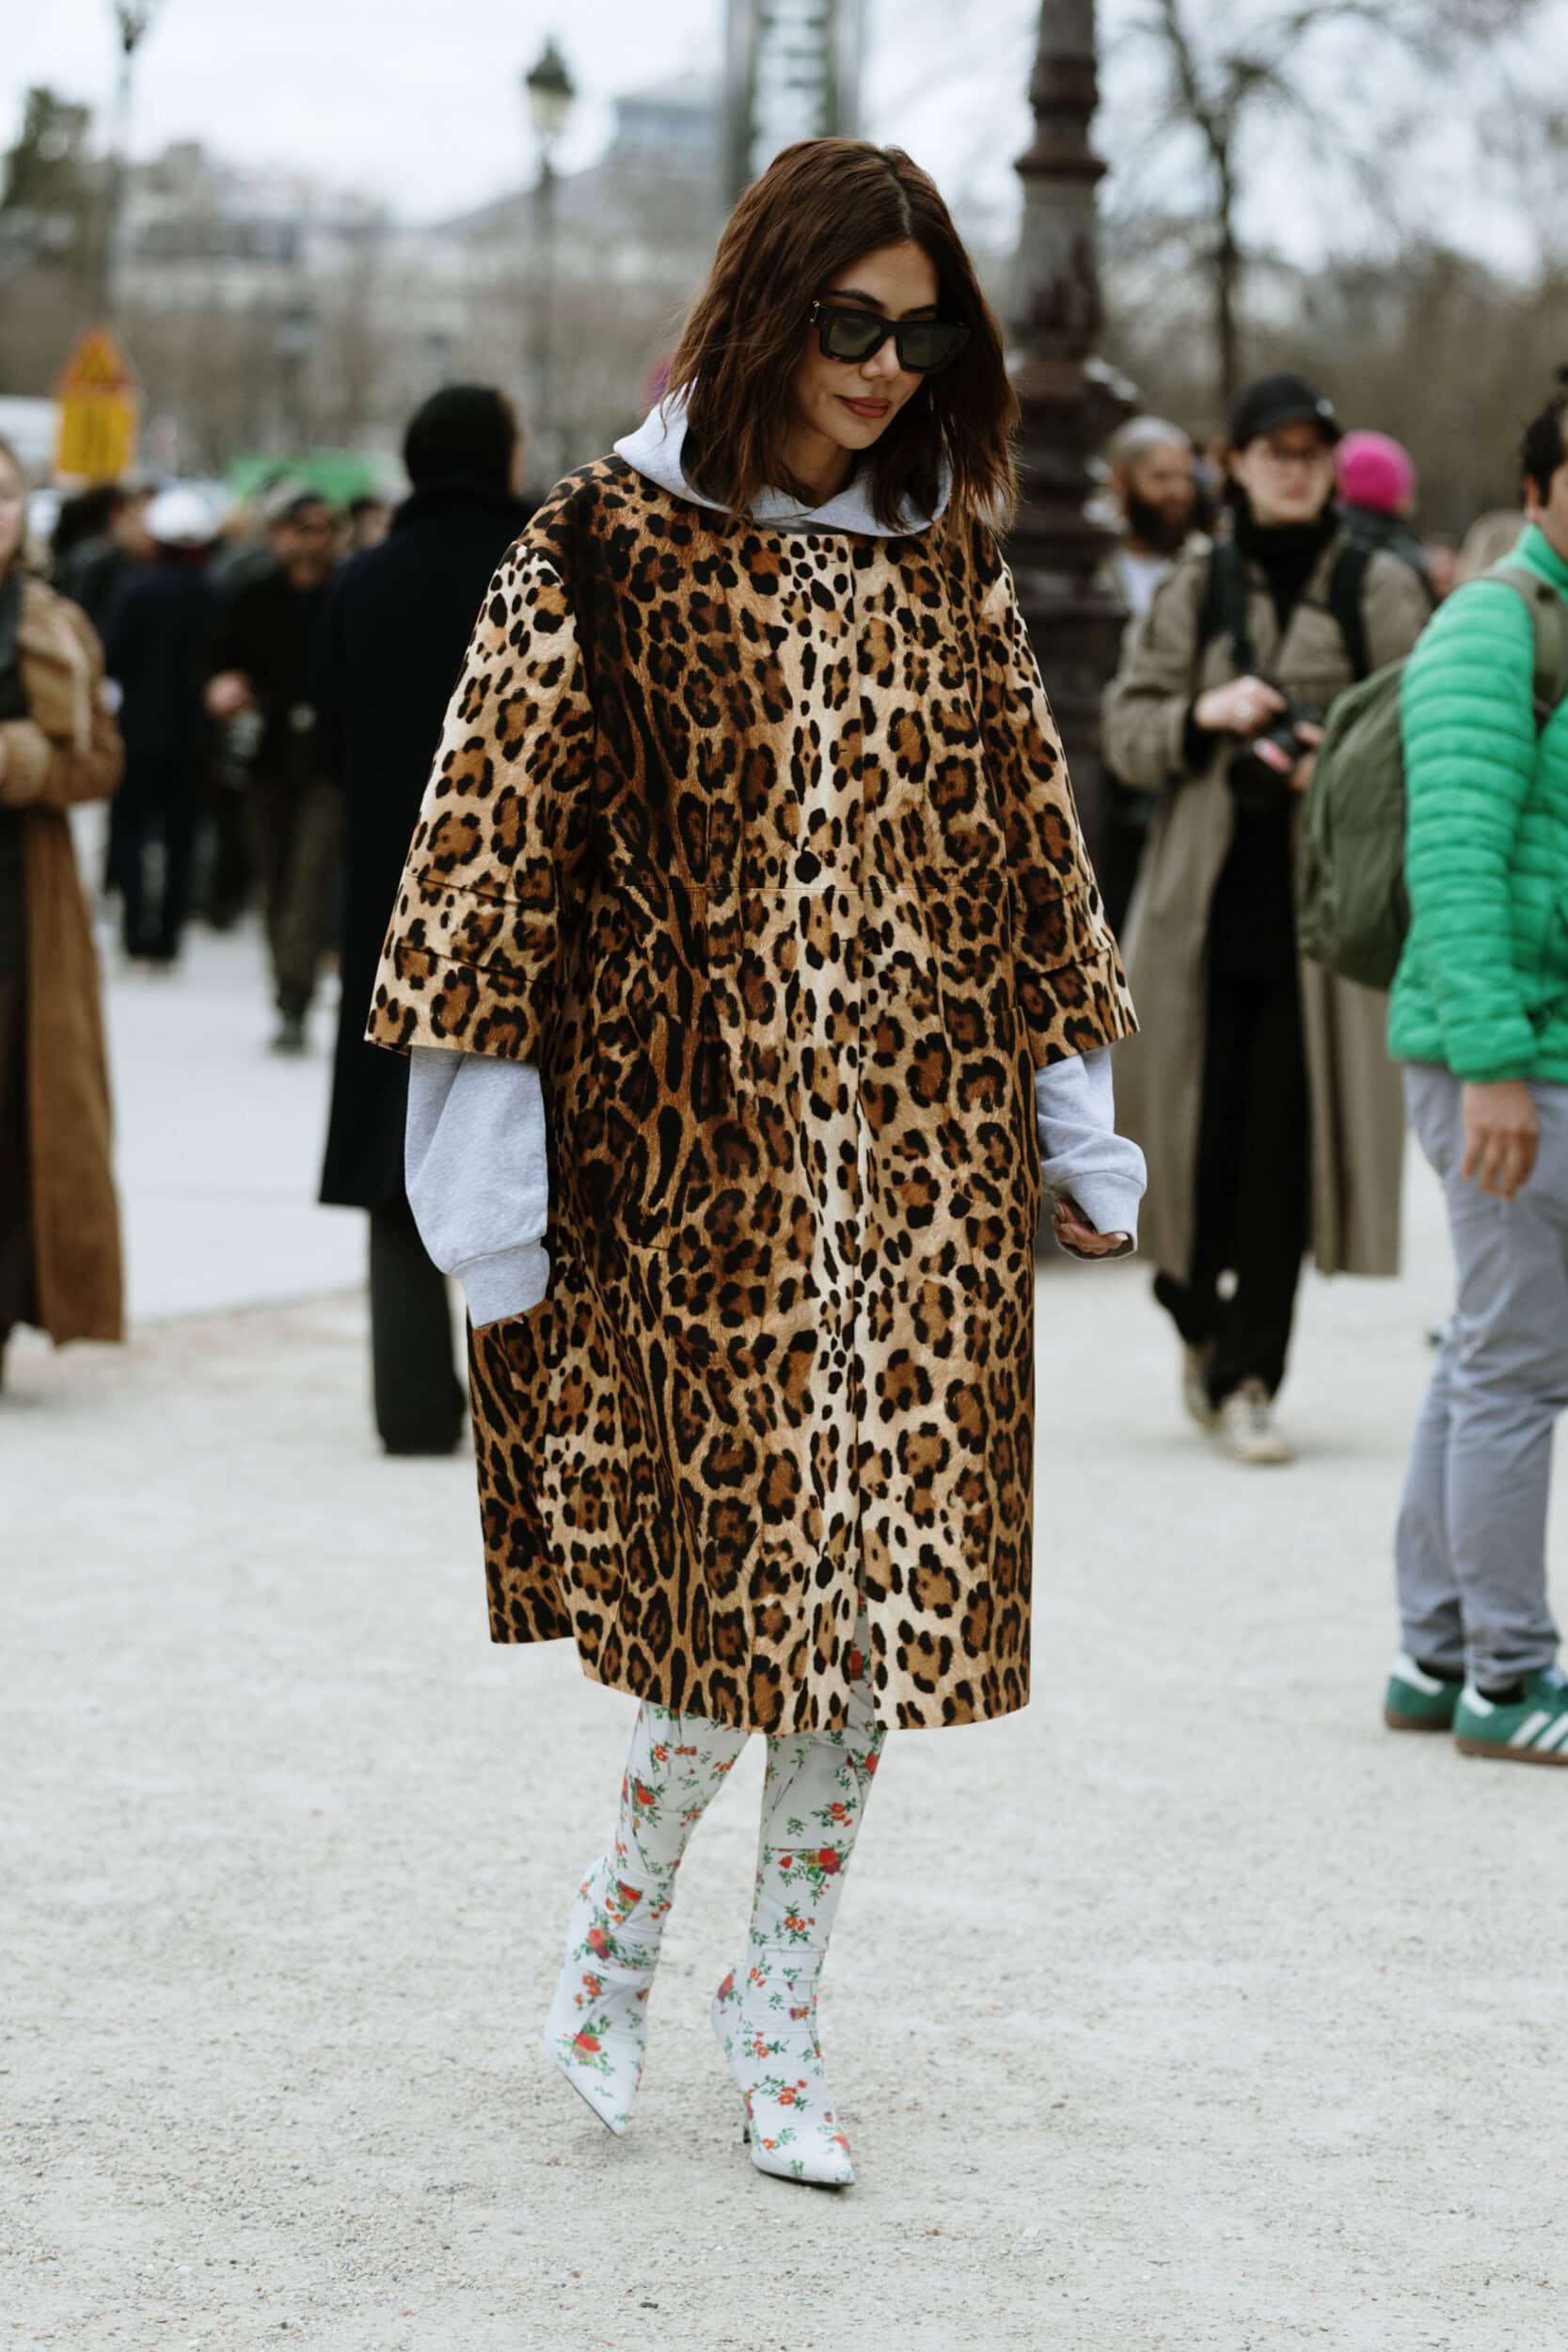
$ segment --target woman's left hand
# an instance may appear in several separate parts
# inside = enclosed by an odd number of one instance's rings
[[[1124,1249],[1130,1237],[1124,1232],[1102,1234],[1085,1218],[1075,1203],[1066,1198],[1057,1198],[1053,1204],[1053,1221],[1055,1237],[1060,1245],[1084,1256],[1100,1257],[1115,1254]]]

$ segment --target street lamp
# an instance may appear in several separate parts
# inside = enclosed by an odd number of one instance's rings
[[[547,40],[538,59],[523,79],[532,125],[541,149],[542,169],[547,174],[552,168],[554,149],[565,128],[576,94],[564,59],[553,37]]]
[[[1132,407],[1132,389],[1094,355],[1103,324],[1097,246],[1097,187],[1105,168],[1090,144],[1089,128],[1098,104],[1095,0],[1041,0],[1030,93],[1035,135],[1017,167],[1024,191],[1009,321],[1016,356],[1012,377],[1022,404],[1020,509],[1008,550],[1027,627],[1049,667],[1053,704],[1091,846],[1098,847],[1101,822],[1098,714],[1101,691],[1115,667],[1123,616],[1097,576],[1112,541],[1088,512],[1094,452]]]
[[[295,458],[304,456],[309,437],[307,383],[309,365],[317,343],[318,319],[314,305],[307,299],[296,297],[286,301],[277,317],[277,345],[281,379],[281,437]]]
[[[135,56],[151,21],[155,0],[116,0],[112,8],[119,52],[119,67],[117,79],[103,210],[96,260],[95,308],[100,318],[112,317],[116,300],[118,267],[127,164]]]
[[[576,92],[564,60],[553,37],[546,40],[539,57],[522,80],[539,155],[539,171],[532,202],[538,255],[536,312],[532,326],[536,406],[534,438],[546,461],[546,481],[552,479],[557,469],[553,373],[553,323],[557,227],[555,152],[569,118]]]

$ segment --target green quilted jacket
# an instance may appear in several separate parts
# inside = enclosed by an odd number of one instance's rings
[[[1459,590],[1431,621],[1409,661],[1402,681],[1402,723],[1408,803],[1405,871],[1413,920],[1391,995],[1388,1045],[1395,1058],[1439,1062],[1467,1081],[1525,1077],[1568,1083],[1568,700],[1561,704],[1538,739],[1533,714],[1534,634],[1527,604],[1508,586],[1478,580]],[[1568,598],[1568,565],[1533,525],[1508,560],[1527,565]]]

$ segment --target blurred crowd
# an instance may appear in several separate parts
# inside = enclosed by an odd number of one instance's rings
[[[119,1337],[121,1282],[95,946],[78,880],[72,805],[109,801],[106,842],[95,897],[113,915],[125,971],[171,975],[193,918],[225,930],[254,909],[265,933],[278,1054],[305,1052],[308,1016],[330,962],[340,966],[341,1009],[322,1199],[369,1212],[378,1428],[390,1452],[450,1451],[465,1419],[444,1284],[420,1249],[404,1192],[402,1142],[407,1071],[361,1040],[373,973],[445,705],[488,580],[523,524],[521,433],[510,403],[493,389],[454,385],[432,396],[410,421],[403,451],[409,489],[396,506],[363,499],[340,512],[310,484],[282,472],[245,504],[226,508],[204,484],[96,488],[62,504],[49,548],[26,543],[26,486],[15,453],[0,443],[0,1352],[17,1322],[38,1324],[56,1340]]]
[[[451,387],[427,401],[406,431],[407,495],[337,505],[285,468],[236,502],[207,483],[100,485],[53,505],[48,545],[29,544],[21,468],[0,451],[2,575],[87,650],[101,756],[56,778],[58,800],[112,796],[97,896],[125,971],[172,974],[193,919],[221,930],[259,914],[270,965],[276,1052],[305,1052],[308,1016],[329,964],[341,967],[341,1014],[323,1197],[369,1212],[377,1424],[393,1451],[443,1450],[458,1440],[464,1410],[441,1286],[409,1218],[401,1168],[405,1070],[360,1039],[374,966],[447,696],[492,566],[524,522],[520,424],[503,395],[483,387]],[[1121,671],[1109,697],[1098,820],[1100,870],[1114,929],[1128,931],[1137,995],[1164,1075],[1144,1104],[1136,1055],[1123,1057],[1148,1147],[1199,1172],[1160,1261],[1190,1269],[1160,1291],[1186,1349],[1188,1406],[1205,1423],[1229,1409],[1242,1459],[1275,1459],[1283,1448],[1268,1411],[1283,1372],[1305,1233],[1317,1234],[1320,1262],[1380,1271],[1390,1259],[1399,1114],[1382,1041],[1302,1008],[1278,834],[1284,806],[1240,811],[1225,871],[1173,842],[1161,792],[1173,748],[1198,775],[1252,723],[1225,703],[1233,670],[1259,668],[1259,724],[1278,707],[1314,580],[1338,615],[1305,693],[1309,739],[1336,695],[1367,669],[1363,603],[1383,660],[1408,650],[1428,613],[1519,539],[1523,514],[1483,515],[1461,545],[1418,531],[1420,486],[1408,453],[1377,430],[1343,430],[1329,403],[1296,377],[1254,386],[1223,434],[1140,415],[1119,428],[1104,452],[1094,514],[1111,542],[1098,585],[1127,619]],[[50,1258],[72,1248],[28,1201],[49,1161],[13,1142],[0,1187],[0,1344],[16,1320],[41,1321],[59,1337],[119,1330],[119,1265],[108,1241],[75,1279],[79,1303],[64,1311]],[[26,939],[49,916],[31,909],[0,756],[0,1101],[21,1104],[29,1055]],[[1362,1170],[1358,1222],[1307,1195],[1312,1091],[1345,1100]],[[79,1166],[86,1137],[104,1163],[88,1228],[114,1234],[97,1017],[84,1014],[75,1042],[84,1102],[67,1127]],[[1273,583],[1257,618],[1266,655],[1218,607],[1228,549]],[[1171,857],[1196,859],[1164,883],[1185,911],[1186,932],[1174,945],[1136,914],[1139,879]],[[90,936],[71,958],[85,993],[96,986]],[[12,659],[12,701],[38,691]],[[1297,474],[1280,508],[1272,466]],[[1194,714],[1226,705],[1212,731]]]
[[[126,753],[126,776],[113,803],[103,890],[117,902],[125,960],[155,973],[173,968],[186,923],[194,914],[225,930],[255,901],[265,907],[278,988],[278,1050],[298,1051],[330,913],[336,863],[335,807],[320,791],[320,650],[331,584],[347,562],[387,539],[394,510],[388,500],[363,496],[338,509],[306,483],[279,470],[249,499],[226,502],[209,485],[98,485],[61,504],[47,554],[46,578],[87,615],[101,642]]]

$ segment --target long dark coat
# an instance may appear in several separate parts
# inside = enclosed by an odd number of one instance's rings
[[[444,715],[485,590],[500,556],[527,519],[527,509],[503,493],[455,484],[418,491],[399,507],[388,540],[354,559],[337,582],[327,622],[321,739],[324,759],[344,790],[342,990],[322,1198],[325,1202],[376,1210],[403,1198],[403,1142],[407,1093],[406,1064],[367,1045],[362,1029],[383,941]]]
[[[552,1151],[549,1294],[538,1311],[480,1332],[470,1358],[493,1631],[502,1641],[573,1636],[590,1676],[668,1705],[770,1732],[843,1724],[861,1608],[878,1720],[921,1727],[1004,1714],[1027,1698],[1033,1448],[1033,1253],[1039,1184],[1033,1071],[1126,1034],[1132,1011],[1085,859],[1057,739],[1008,577],[987,532],[946,520],[903,539],[732,523],[605,459],[559,485],[495,579],[445,730],[388,940],[370,1027],[375,1040],[541,1060]]]

